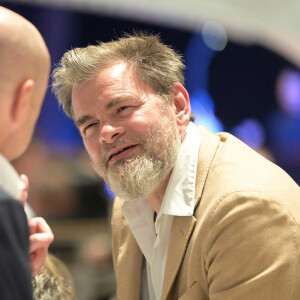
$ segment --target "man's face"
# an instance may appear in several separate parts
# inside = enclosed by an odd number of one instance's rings
[[[159,184],[163,178],[167,176],[174,165],[180,144],[181,139],[176,123],[175,112],[173,106],[164,102],[149,85],[142,83],[124,63],[119,63],[103,71],[84,84],[78,84],[73,88],[72,101],[76,123],[83,138],[84,143],[96,171],[108,184],[113,192],[126,200],[134,200],[140,198],[146,198]]]

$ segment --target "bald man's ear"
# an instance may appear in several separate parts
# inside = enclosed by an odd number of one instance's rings
[[[28,80],[23,81],[16,90],[13,101],[11,113],[12,114],[11,116],[14,122],[17,122],[22,119],[23,116],[26,111],[31,108],[31,100],[35,84],[35,82],[31,79],[26,79]]]
[[[173,86],[172,90],[173,94],[173,103],[175,108],[176,120],[182,139],[184,135],[187,127],[189,123],[191,114],[191,108],[189,99],[189,95],[187,91],[183,86],[183,85],[179,83],[175,83]]]

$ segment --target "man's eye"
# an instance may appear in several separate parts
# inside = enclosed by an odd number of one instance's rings
[[[90,133],[91,133],[92,129],[96,124],[97,123],[93,123],[89,124],[85,127],[84,127],[83,131],[84,135],[86,135]]]
[[[90,123],[92,124],[87,125],[84,130],[85,131],[89,128],[93,126],[94,124],[95,123]]]
[[[130,107],[128,106],[122,106],[117,109],[117,113],[119,113],[123,111],[128,108]]]

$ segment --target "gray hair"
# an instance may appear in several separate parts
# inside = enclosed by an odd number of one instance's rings
[[[172,48],[162,43],[157,35],[148,35],[141,33],[131,35],[126,35],[115,41],[105,43],[101,42],[97,45],[91,45],[84,48],[75,48],[65,53],[58,66],[54,69],[53,76],[53,91],[67,116],[74,119],[74,114],[72,106],[72,90],[75,85],[80,82],[86,82],[101,71],[119,62],[124,62],[135,71],[138,77],[144,82],[150,85],[165,100],[169,99],[169,94],[174,83],[177,82],[184,84],[184,77],[183,72],[185,68],[181,55],[177,54]]]
[[[52,299],[61,300],[75,300],[76,298],[74,284],[73,279],[69,270],[63,262],[55,256],[49,253],[48,254],[44,264],[41,270],[32,280],[33,291],[33,295],[35,300],[48,300]]]

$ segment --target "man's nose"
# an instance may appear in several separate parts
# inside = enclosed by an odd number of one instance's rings
[[[109,124],[105,124],[107,125],[102,126],[99,137],[99,141],[101,145],[102,144],[112,143],[125,132],[124,128],[120,126],[114,126]]]

